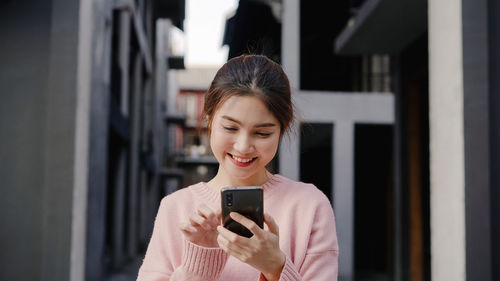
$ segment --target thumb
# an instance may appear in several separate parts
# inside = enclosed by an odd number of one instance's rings
[[[264,220],[269,229],[270,232],[278,236],[279,236],[279,228],[273,217],[267,213],[265,213],[264,216]]]

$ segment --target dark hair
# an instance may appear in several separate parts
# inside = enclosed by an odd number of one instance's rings
[[[280,123],[280,135],[283,135],[288,129],[293,119],[294,113],[293,105],[291,99],[291,93],[289,81],[281,66],[263,55],[242,55],[231,59],[222,66],[217,72],[206,94],[202,116],[207,120],[210,131],[213,118],[215,113],[222,104],[232,96],[253,96],[258,98],[265,104],[268,109]]]

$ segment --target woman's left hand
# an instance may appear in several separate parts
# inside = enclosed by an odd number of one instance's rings
[[[232,232],[221,226],[216,227],[219,233],[217,240],[219,247],[238,259],[250,265],[260,271],[268,281],[279,280],[285,261],[285,254],[279,249],[279,230],[278,226],[272,217],[268,214],[264,214],[264,220],[270,231],[262,230],[256,223],[240,214],[232,212],[230,215],[232,219],[238,222],[250,230],[254,235],[250,238],[240,236]]]

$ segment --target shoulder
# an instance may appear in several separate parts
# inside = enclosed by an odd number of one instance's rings
[[[329,205],[329,200],[323,192],[317,188],[314,184],[297,181],[288,178],[281,175],[275,175],[273,178],[273,193],[275,192],[279,194],[278,197],[284,196],[288,199],[296,199],[302,201],[312,202],[328,203]]]
[[[313,217],[319,215],[331,212],[332,208],[331,202],[324,193],[313,184],[293,180],[280,175],[275,175],[272,180],[273,184],[269,188],[269,192],[264,201],[269,203],[268,206],[271,205],[279,206],[282,211],[292,213],[298,212],[297,215],[303,215],[308,214]]]
[[[194,201],[197,201],[197,195],[202,187],[203,183],[198,183],[193,185],[185,187],[174,192],[164,197],[161,201],[160,205],[160,209],[164,209],[168,211],[171,211],[175,209],[183,209],[193,205]]]
[[[199,183],[194,185],[182,188],[176,191],[165,196],[162,200],[163,201],[173,201],[182,200],[186,198],[192,197],[192,193],[190,190],[192,187],[198,185]]]

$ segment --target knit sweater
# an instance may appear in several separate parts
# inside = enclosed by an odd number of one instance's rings
[[[275,175],[262,186],[264,193],[264,211],[270,214],[279,226],[279,240],[280,248],[286,255],[285,263],[280,277],[281,281],[296,281],[300,280],[315,281],[337,281],[338,265],[338,245],[333,210],[327,197],[313,185],[294,181],[279,175]],[[265,280],[262,274],[249,265],[240,261],[218,248],[206,248],[185,240],[179,228],[180,224],[188,221],[190,216],[202,202],[214,210],[220,209],[220,194],[209,189],[206,183],[202,182],[174,192],[162,199],[156,219],[152,236],[142,265],[138,275],[138,281],[183,280],[210,281],[215,280],[226,281],[252,281]]]

